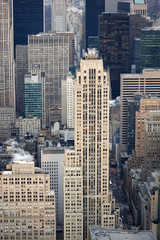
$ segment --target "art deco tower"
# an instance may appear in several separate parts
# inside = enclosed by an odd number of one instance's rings
[[[101,58],[99,58],[94,49],[88,51],[84,59],[81,60],[81,65],[80,70],[77,74],[77,79],[75,85],[75,154],[78,158],[77,162],[79,167],[82,166],[83,192],[83,239],[89,239],[89,226],[94,225],[110,228],[115,228],[118,223],[119,215],[119,210],[115,208],[115,201],[112,197],[112,195],[109,191],[109,76],[103,67],[103,62]]]
[[[14,68],[13,47],[13,27],[11,23],[10,8],[11,8],[10,3],[11,5],[10,0],[1,0],[0,3],[0,107],[13,107],[15,102],[15,79]]]

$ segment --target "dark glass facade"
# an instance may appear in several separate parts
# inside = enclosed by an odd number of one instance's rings
[[[24,90],[24,76],[28,71],[28,49],[27,45],[17,45],[16,48],[16,109],[17,115],[21,116],[25,116],[25,107]]]
[[[129,15],[127,14],[115,13],[103,13],[99,18],[99,50],[100,54],[103,59],[104,65],[105,68],[109,67],[110,69],[110,76],[112,93],[112,97],[115,98],[120,95],[120,74],[124,73],[128,73],[130,69],[129,58],[130,60],[129,51],[129,31],[130,33],[129,26]]]
[[[150,28],[141,31],[141,70],[145,68],[160,68],[160,30],[155,28],[156,29]]]
[[[91,36],[98,36],[98,16],[102,14],[105,10],[105,0],[86,0],[86,48],[88,48],[88,37]]]
[[[142,95],[140,94],[134,94],[136,95],[132,98],[134,99],[128,99],[128,108],[127,115],[128,113],[127,124],[128,140],[128,154],[132,154],[132,150],[136,149],[135,148],[135,121],[136,111],[138,111],[139,110],[140,102]]]
[[[129,13],[130,13],[130,2],[118,2],[118,12]]]
[[[36,34],[40,32],[43,32],[43,0],[14,0],[13,2],[13,6],[14,26],[14,50],[17,44],[18,45],[27,45],[28,41],[28,34]]]
[[[152,26],[153,22],[148,19],[145,18],[139,14],[134,14],[132,15],[131,13],[130,18],[130,65],[134,64],[134,59],[135,43],[135,38],[141,38],[141,29],[147,28]],[[140,68],[140,65],[139,66]]]

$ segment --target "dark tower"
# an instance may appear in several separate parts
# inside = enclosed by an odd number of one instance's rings
[[[86,48],[88,48],[88,37],[91,36],[98,36],[98,15],[101,15],[103,11],[104,13],[105,11],[105,0],[86,0]]]
[[[13,0],[13,9],[14,29],[14,51],[17,44],[18,45],[27,45],[28,41],[28,34],[36,34],[40,32],[43,32],[43,0]]]
[[[109,67],[110,69],[110,77],[112,92],[112,97],[115,98],[120,95],[120,74],[125,73],[129,73],[130,68],[130,64],[129,62],[130,58],[129,53],[129,32],[130,34],[129,27],[129,19],[130,19],[128,14],[114,13],[103,13],[99,18],[99,50],[100,54],[103,59],[104,65],[105,68]]]

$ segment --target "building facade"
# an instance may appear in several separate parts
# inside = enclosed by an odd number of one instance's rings
[[[152,27],[153,23],[150,19],[144,17],[140,14],[132,13],[134,14],[130,14],[130,65],[135,64],[134,60],[136,56],[135,55],[135,48],[138,47],[139,47],[138,51],[136,53],[138,54],[138,58],[140,55],[140,51],[141,53],[140,47],[142,46],[137,46],[136,43],[138,43],[134,40],[138,38],[139,40],[141,37],[142,32],[141,30],[145,28]],[[140,69],[140,63],[137,64],[138,69],[135,70],[138,70],[138,74],[140,72],[139,67]]]
[[[160,99],[155,97],[144,97],[146,98],[142,98],[140,102],[140,106],[139,111],[136,112],[135,125],[136,126],[135,131],[135,148],[136,156],[140,158],[144,158],[145,154],[145,120],[148,116],[151,110],[160,110]]]
[[[10,0],[2,0],[0,3],[0,40],[1,44],[0,49],[0,97],[0,107],[15,107],[15,75],[13,49],[13,26],[11,23],[12,19],[10,15],[10,8],[12,8]]]
[[[68,240],[72,239],[83,240],[83,182],[82,171],[82,167],[79,161],[79,157],[75,155],[75,151],[66,151],[65,154],[65,163],[63,169],[63,185],[64,213],[64,240]]]
[[[99,18],[99,50],[100,54],[103,59],[105,68],[109,67],[110,69],[110,77],[111,85],[112,97],[115,98],[120,95],[120,74],[123,73],[128,73],[130,69],[130,65],[129,62],[130,58],[129,53],[129,33],[130,35],[129,29],[129,25],[130,19],[128,14],[114,13],[103,13]]]
[[[36,34],[40,32],[43,32],[43,15],[44,17],[43,10],[44,12],[43,5],[43,0],[33,0],[35,1],[29,0],[14,0],[13,3],[13,13],[14,33],[14,49],[16,49],[16,45],[27,45],[28,39],[28,34]]]
[[[74,75],[68,74],[67,79],[67,127],[70,128],[74,128],[75,124],[75,80],[73,76]]]
[[[35,117],[42,118],[42,101],[43,103],[42,96],[42,88],[43,82],[42,84],[42,79],[40,79],[38,75],[32,74],[25,74],[24,78],[25,84],[25,92],[24,90],[25,96],[25,116],[26,118],[31,115],[31,116]]]
[[[143,183],[143,184],[138,194],[138,210],[139,216],[138,216],[140,227],[141,225],[141,229],[146,230],[152,230],[158,240],[160,239],[160,230],[159,232],[160,226],[160,215],[159,210],[160,198],[159,194],[160,188],[160,172],[159,170],[155,170],[155,172],[152,172],[147,179],[147,181]]]
[[[145,29],[142,29],[141,34],[141,65],[140,63],[141,70],[145,68],[160,68],[160,29],[158,28],[149,28]]]
[[[135,94],[133,98],[132,99],[128,99],[127,104],[128,109],[127,126],[128,142],[128,154],[132,154],[132,150],[136,149],[135,148],[135,121],[136,111],[140,110],[139,109],[140,104],[140,100],[142,96],[141,94]]]
[[[27,45],[17,45],[16,48],[16,111],[19,116],[25,116],[25,107],[24,90],[24,76],[28,71],[28,49]]]
[[[40,134],[41,126],[41,120],[39,118],[31,116],[29,116],[26,118],[20,117],[16,119],[16,125],[15,123],[16,128],[19,128],[19,134],[24,137],[26,133],[28,133],[34,136],[38,136]]]
[[[146,18],[147,16],[147,1],[145,0],[131,0],[130,9],[130,13],[133,14],[138,14]]]
[[[144,164],[143,168],[144,172],[144,179],[148,179],[146,178],[149,177],[151,173],[151,171],[156,171],[156,169],[160,169],[160,127],[160,111],[150,111],[150,112],[146,118],[145,121],[145,132],[144,143],[145,141],[144,150],[145,148],[144,155]]]
[[[142,74],[122,74],[121,77],[121,116],[121,126],[120,139],[120,143],[121,151],[126,151],[127,149],[128,142],[127,141],[127,119],[128,111],[127,100],[133,98],[133,97],[135,93],[150,94],[156,94],[158,98],[159,96],[160,98],[160,70],[153,69],[149,69],[147,70],[143,70]]]
[[[46,148],[45,147],[41,149],[41,168],[50,173],[50,188],[52,191],[53,189],[55,193],[56,205],[56,223],[57,227],[63,227],[63,166],[65,157],[64,154],[64,148],[54,148],[52,147]]]
[[[28,70],[30,73],[32,64],[40,64],[41,71],[45,73],[45,96],[46,118],[46,126],[49,126],[49,110],[56,107],[61,108],[61,80],[66,79],[69,68],[69,37],[65,35],[60,35],[53,33],[44,33],[36,35],[29,35],[28,40]]]
[[[11,138],[11,128],[12,130],[13,125],[15,122],[15,108],[13,107],[0,107],[0,140],[1,144],[2,142],[7,140]]]
[[[48,173],[40,169],[34,168],[34,162],[22,160],[15,160],[9,165],[8,165],[6,170],[1,172],[0,177],[0,213],[1,219],[0,226],[2,230],[1,233],[1,239],[22,239],[52,239],[56,240],[56,229],[55,206],[55,196],[53,191],[50,191],[50,181]]]
[[[52,0],[52,13],[51,24],[51,28],[53,32],[65,32],[67,29],[66,15],[67,11],[67,1],[65,0]]]
[[[77,79],[75,83],[75,152],[73,158],[76,165],[76,158],[77,160],[77,167],[82,167],[83,191],[83,239],[89,239],[89,225],[98,225],[109,228],[115,228],[119,221],[119,209],[115,209],[115,201],[112,197],[112,195],[109,191],[109,81],[107,72],[103,69],[103,62],[94,49],[90,49],[83,59],[81,61],[80,71],[77,72]],[[70,205],[69,211],[75,212],[71,204]],[[72,227],[77,227],[75,222]],[[65,205],[63,209],[67,209],[67,205]],[[75,207],[81,206],[77,204]],[[68,156],[66,152],[66,159]],[[82,239],[81,237],[76,239]]]
[[[94,36],[98,36],[98,15],[103,14],[101,13],[105,11],[105,0],[98,0],[100,1],[94,0],[86,0],[86,32],[86,50],[88,47],[88,38]]]
[[[74,128],[75,116],[75,80],[73,75],[72,75],[70,71],[67,76],[67,80],[63,80],[62,83],[62,124],[67,125],[68,128]]]

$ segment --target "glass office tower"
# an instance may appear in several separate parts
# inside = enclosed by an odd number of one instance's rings
[[[29,115],[41,118],[42,116],[42,83],[38,76],[39,75],[35,75],[27,74],[25,76],[25,117],[29,116]]]
[[[13,12],[14,20],[13,18],[14,24],[14,50],[16,46],[17,45],[27,45],[28,41],[28,34],[36,34],[40,32],[43,32],[43,0],[14,0],[13,3]]]
[[[98,15],[101,15],[105,10],[105,0],[86,0],[86,48],[88,48],[88,38],[91,36],[98,36]]]
[[[158,28],[146,28],[148,29],[143,29],[141,32],[141,66],[140,64],[141,70],[145,68],[160,68],[160,29]]]

